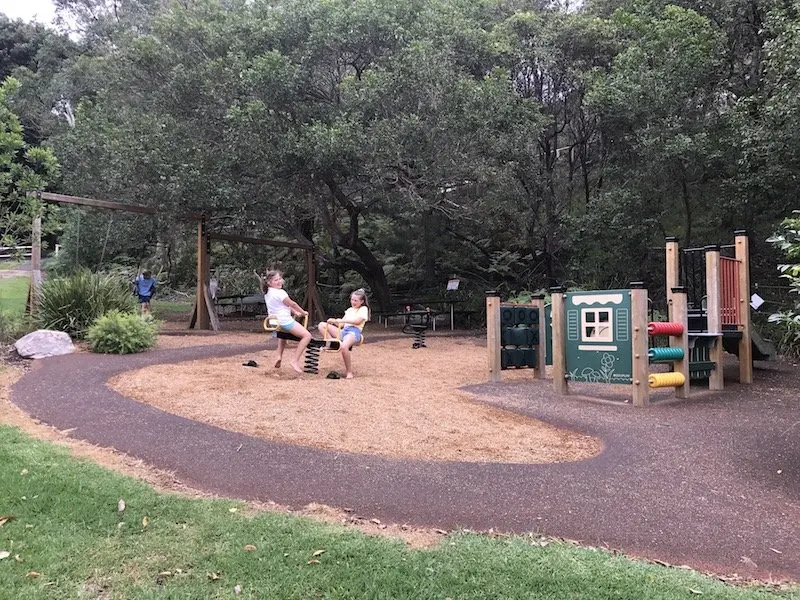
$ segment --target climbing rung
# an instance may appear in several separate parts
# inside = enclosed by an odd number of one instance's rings
[[[696,362],[689,362],[689,372],[704,371],[708,371],[713,370],[716,366],[714,362],[710,361],[700,361]]]
[[[648,383],[650,388],[675,387],[683,386],[685,383],[685,378],[683,374],[678,372],[674,372],[670,373],[660,373],[650,374],[648,378]]]

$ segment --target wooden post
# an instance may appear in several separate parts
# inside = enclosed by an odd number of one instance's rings
[[[33,218],[32,225],[31,258],[31,270],[28,294],[26,304],[26,313],[33,316],[37,311],[40,297],[42,279],[41,266],[41,214],[39,213]]]
[[[683,333],[678,336],[670,336],[670,347],[679,348],[683,349],[683,358],[679,361],[674,361],[674,371],[684,374],[684,385],[675,387],[675,397],[684,399],[689,397],[690,391],[689,362],[690,362],[688,342],[688,305],[686,289],[678,286],[670,289],[672,298],[669,305],[669,321],[683,324]]]
[[[706,279],[707,301],[706,311],[707,325],[706,329],[708,333],[716,335],[710,343],[710,361],[715,364],[709,378],[709,390],[724,390],[722,330],[721,272],[720,267],[720,249],[718,245],[713,246],[706,246]]]
[[[675,287],[680,286],[680,251],[677,237],[666,237],[666,293],[668,305],[672,294],[671,290]]]
[[[554,391],[561,396],[569,394],[567,375],[565,327],[565,289],[561,287],[552,287],[551,292],[552,343],[552,367]]]
[[[648,350],[649,338],[647,329],[648,321],[648,294],[642,282],[632,282],[630,291],[631,297],[632,343],[632,396],[633,406],[644,407],[649,405],[649,363]]]
[[[537,347],[537,366],[534,372],[535,379],[544,379],[546,375],[546,331],[544,294],[537,294],[532,296],[532,305],[538,310],[539,316],[539,320],[537,329],[538,333],[539,343]]]
[[[740,328],[742,335],[739,345],[739,375],[740,383],[752,384],[753,378],[752,327],[750,308],[750,278],[749,255],[749,241],[746,230],[736,230],[735,235],[735,257],[739,264],[739,272]]]
[[[194,312],[190,327],[195,327],[205,330],[210,329],[211,317],[211,312],[208,306],[209,302],[208,285],[209,273],[208,240],[206,228],[206,217],[202,216],[198,219],[197,234],[197,270],[196,274],[197,282],[197,289]]]
[[[496,291],[486,291],[486,311],[487,333],[488,365],[488,377],[490,382],[499,382],[501,379],[501,328],[500,299]]]

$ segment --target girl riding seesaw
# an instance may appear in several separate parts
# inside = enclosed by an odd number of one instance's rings
[[[262,279],[262,290],[265,294],[265,302],[268,314],[277,319],[279,329],[298,338],[298,344],[291,362],[292,368],[298,373],[303,373],[301,362],[305,350],[312,338],[311,333],[294,319],[294,315],[301,316],[309,315],[302,307],[289,297],[288,293],[283,288],[284,281],[281,271],[270,269]],[[275,366],[277,370],[281,365],[283,352],[286,346],[286,340],[279,337]]]
[[[330,318],[325,322],[320,322],[317,327],[321,335],[327,340],[338,340],[340,352],[344,363],[347,379],[353,379],[351,349],[354,345],[359,344],[363,341],[363,328],[369,318],[368,300],[364,288],[360,288],[350,293],[350,307],[345,312],[343,317],[338,319]]]
[[[298,373],[302,373],[301,361],[306,348],[312,339],[310,332],[294,319],[294,315],[307,316],[307,311],[289,297],[287,292],[282,289],[284,282],[281,271],[271,269],[261,280],[269,319],[277,319],[277,328],[298,338],[298,345],[291,363],[293,369]],[[350,305],[341,319],[330,318],[325,322],[319,322],[318,329],[326,342],[326,347],[330,349],[333,343],[337,343],[344,362],[347,379],[353,379],[352,364],[350,352],[354,345],[362,343],[364,326],[369,319],[368,300],[364,288],[351,292]],[[275,368],[281,367],[283,353],[286,346],[286,340],[279,337]]]

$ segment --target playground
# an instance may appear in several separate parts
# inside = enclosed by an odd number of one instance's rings
[[[538,533],[734,578],[774,581],[800,579],[800,513],[797,464],[800,374],[795,363],[784,361],[755,365],[722,355],[725,322],[714,324],[719,294],[710,286],[702,308],[703,331],[691,322],[684,291],[675,286],[670,304],[669,346],[657,346],[672,366],[648,364],[648,324],[645,289],[618,290],[612,295],[632,298],[630,309],[615,298],[564,294],[565,308],[553,311],[553,329],[566,332],[566,340],[552,344],[552,367],[546,368],[544,307],[503,309],[499,298],[486,298],[493,309],[486,334],[430,332],[423,348],[417,338],[371,325],[366,330],[367,343],[353,350],[355,380],[327,378],[343,368],[339,353],[321,351],[317,374],[296,374],[288,364],[274,368],[276,340],[266,332],[196,332],[161,336],[157,349],[139,354],[113,357],[82,352],[35,363],[33,371],[14,384],[10,399],[27,414],[75,439],[116,451],[168,474],[193,490],[280,505],[294,511],[316,504],[379,523],[403,524],[416,529]],[[690,336],[712,340],[687,402],[664,402],[681,388],[678,382],[656,387],[644,397],[630,392],[636,381],[679,372],[678,359],[698,363],[686,351]],[[638,332],[642,348],[614,355],[619,364],[629,356],[640,374],[602,382],[576,376],[591,366],[574,363],[569,351],[612,353],[611,345],[631,342]],[[750,351],[749,326],[735,322],[739,359]],[[628,312],[613,312],[602,304],[608,300]],[[569,394],[565,377],[553,377],[557,368],[569,374]]]
[[[321,352],[319,375],[295,374],[285,359],[283,369],[274,369],[274,341],[265,334],[225,334],[222,340],[260,342],[265,348],[245,354],[172,364],[159,364],[117,375],[108,384],[120,394],[165,411],[226,429],[273,441],[297,444],[333,451],[422,460],[517,463],[545,463],[581,460],[598,454],[602,445],[597,439],[488,406],[460,388],[485,382],[485,345],[480,337],[439,337],[432,339],[428,348],[413,349],[410,337],[374,339],[353,351],[356,379],[347,381],[327,379],[326,375],[343,368],[338,352]],[[221,341],[219,337],[161,337],[161,347]],[[530,377],[527,373],[517,372],[517,379]],[[242,366],[253,359],[258,367]]]

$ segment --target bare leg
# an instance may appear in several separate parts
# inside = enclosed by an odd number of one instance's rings
[[[339,329],[336,325],[329,324],[326,322],[320,322],[318,325],[318,330],[320,334],[323,338],[327,340],[326,348],[329,348],[332,340],[338,340],[339,334]]]
[[[291,362],[292,368],[298,373],[303,373],[303,369],[301,363],[305,350],[312,338],[311,334],[308,330],[298,323],[295,323],[290,331],[294,335],[300,339]]]
[[[281,367],[283,353],[286,346],[286,340],[281,338],[278,339],[277,355],[274,367],[277,369]]]
[[[354,378],[352,371],[352,365],[351,348],[354,344],[356,340],[355,336],[348,334],[342,342],[340,351],[343,359],[346,373],[346,379],[350,379]]]

